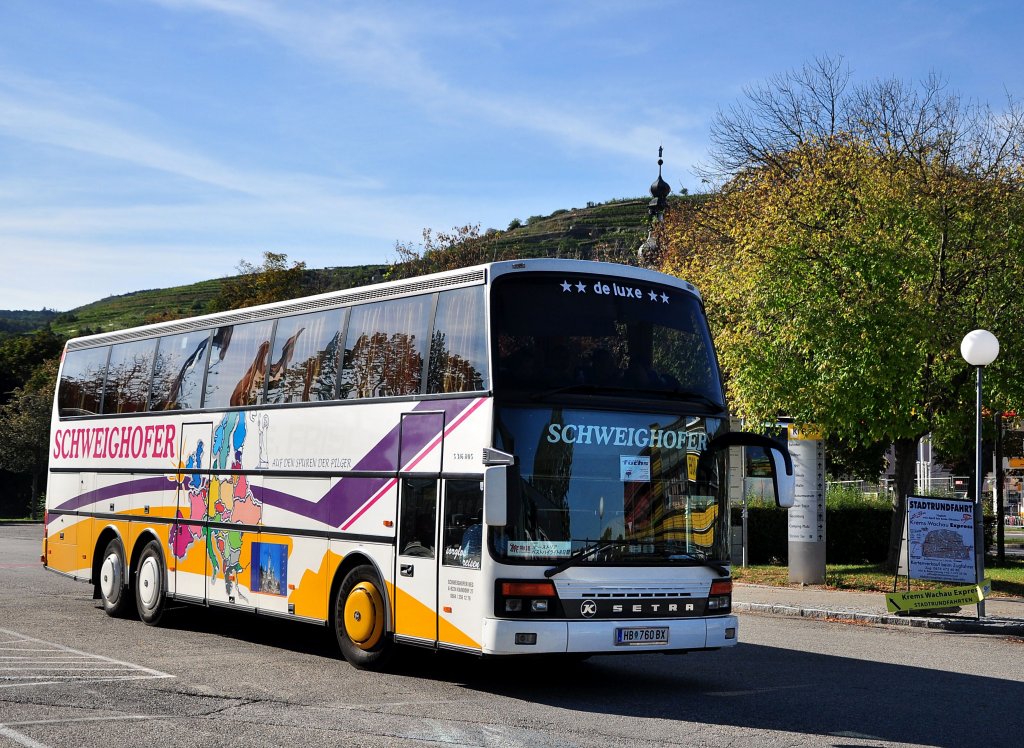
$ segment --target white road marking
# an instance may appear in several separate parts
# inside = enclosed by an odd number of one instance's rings
[[[125,715],[123,716],[89,717],[60,719],[23,721],[0,724],[0,737],[5,737],[26,748],[49,748],[51,747],[10,728],[16,726],[20,727],[89,722],[130,721],[161,719],[161,717],[138,715]]]
[[[0,725],[0,737],[8,738],[16,744],[28,748],[48,748],[50,747],[18,732],[10,729],[4,725]]]
[[[72,682],[116,681],[163,678],[173,678],[173,675],[142,666],[76,650],[59,644],[38,639],[5,629],[0,629],[0,653],[17,652],[18,654],[0,654],[0,689],[24,686],[34,686]]]

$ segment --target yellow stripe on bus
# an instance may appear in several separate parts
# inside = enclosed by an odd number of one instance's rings
[[[322,620],[327,620],[329,616],[329,584],[342,560],[342,556],[328,550],[318,570],[309,569],[304,572],[296,589],[290,593],[288,601],[295,606],[294,610],[296,615]]]

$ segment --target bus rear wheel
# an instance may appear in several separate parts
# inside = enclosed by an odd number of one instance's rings
[[[150,540],[143,549],[137,565],[134,588],[139,617],[147,625],[158,625],[166,609],[166,573],[161,544],[155,540]]]
[[[386,609],[381,585],[374,570],[369,565],[360,565],[349,571],[338,588],[333,605],[333,625],[341,653],[350,664],[359,669],[375,670],[384,667],[390,655],[393,644],[385,629]]]
[[[105,612],[111,617],[122,617],[129,612],[131,600],[123,545],[118,538],[114,538],[107,543],[103,553],[99,574],[98,589],[101,601]]]

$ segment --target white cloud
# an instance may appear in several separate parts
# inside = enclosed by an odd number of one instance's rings
[[[97,101],[60,93],[58,100],[31,99],[24,90],[12,92],[4,79],[0,79],[0,133],[16,139],[59,147],[185,178],[208,186],[263,199],[294,199],[306,194],[318,194],[325,190],[364,190],[380,186],[376,180],[362,178],[345,181],[334,181],[297,174],[263,172],[233,167],[184,147],[168,144],[89,114],[77,113],[97,109]],[[110,117],[118,112],[107,111]]]
[[[418,49],[420,40],[431,36],[451,39],[452,44],[466,44],[464,35],[489,33],[483,28],[467,29],[465,21],[455,20],[432,5],[406,7],[401,14],[384,5],[373,6],[374,11],[316,7],[290,2],[235,0],[151,0],[165,7],[212,12],[260,30],[293,52],[316,59],[343,74],[402,93],[426,110],[473,120],[484,120],[495,127],[516,129],[551,136],[567,146],[623,156],[632,159],[650,159],[654,145],[663,144],[680,158],[679,163],[693,163],[703,156],[704,147],[672,134],[668,127],[636,126],[633,122],[623,123],[608,120],[608,106],[581,111],[577,102],[568,99],[564,107],[504,89],[498,93],[463,86],[443,78]],[[629,116],[646,119],[643,111],[634,111]]]

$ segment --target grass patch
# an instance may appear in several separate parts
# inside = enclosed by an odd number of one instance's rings
[[[893,588],[893,575],[885,570],[881,564],[828,564],[826,568],[825,589],[881,592],[891,592]],[[1008,559],[1002,566],[993,559],[986,559],[986,577],[992,580],[993,596],[1002,597],[1024,597],[1024,560]],[[790,586],[788,567],[783,565],[759,565],[744,567],[732,566],[732,577],[739,582],[777,586]],[[911,590],[937,589],[950,585],[947,583],[911,580]],[[901,577],[899,589],[906,589],[906,581]]]

